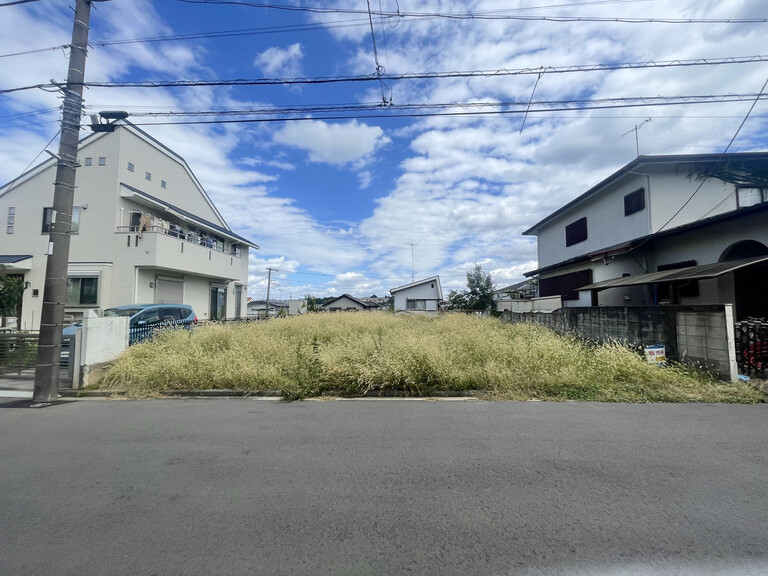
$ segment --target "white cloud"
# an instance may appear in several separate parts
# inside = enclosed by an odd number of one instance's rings
[[[285,48],[272,47],[261,53],[255,58],[254,65],[261,69],[264,73],[270,76],[286,78],[291,77],[298,77],[302,75],[302,60],[304,55],[303,46],[299,43],[289,45]]]
[[[357,174],[360,184],[360,189],[363,190],[367,189],[370,186],[372,178],[371,172],[366,170],[360,172]]]
[[[311,121],[290,123],[274,134],[274,138],[276,142],[307,151],[312,162],[342,165],[357,162],[365,162],[379,148],[391,142],[380,127],[367,125],[353,120],[345,123],[329,123],[322,121]]]

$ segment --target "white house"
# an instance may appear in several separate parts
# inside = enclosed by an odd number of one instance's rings
[[[439,276],[434,276],[405,285],[393,288],[390,291],[394,298],[394,310],[426,314],[437,314],[439,308],[439,304],[443,299]]]
[[[372,304],[356,298],[348,294],[344,294],[326,303],[322,306],[323,310],[334,312],[339,311],[363,311],[374,310],[378,308],[377,304]]]
[[[131,123],[121,122],[110,132],[93,133],[84,138],[80,144],[72,220],[73,224],[68,270],[66,315],[68,320],[79,320],[86,310],[135,303],[183,303],[191,305],[201,320],[244,316],[245,308],[249,249],[259,247],[231,230],[202,187],[183,158]],[[21,274],[31,285],[24,295],[19,328],[37,330],[40,321],[56,166],[56,159],[49,159],[0,188],[0,236],[0,261],[7,265],[6,273]]]
[[[537,236],[539,268],[525,274],[539,277],[539,297],[561,295],[564,306],[669,304],[735,304],[737,319],[752,315],[768,316],[768,300],[759,295],[768,277],[768,152],[751,153],[657,156],[640,156],[523,233]]]

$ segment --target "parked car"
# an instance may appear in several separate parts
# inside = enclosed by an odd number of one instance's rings
[[[69,363],[70,350],[72,349],[72,345],[77,329],[82,328],[82,322],[77,322],[77,323],[67,326],[62,331],[62,339],[61,348],[60,365],[63,367],[67,367]]]
[[[151,337],[156,330],[177,326],[188,328],[198,320],[191,306],[182,304],[136,304],[113,307],[104,310],[103,317],[129,317],[129,346]],[[66,327],[62,330],[61,366],[68,366],[71,344],[78,328],[82,328],[82,321]]]
[[[182,304],[146,304],[144,305],[126,305],[109,308],[104,310],[103,317],[129,317],[129,346],[151,337],[157,329],[176,326],[190,328],[198,319],[191,306]]]

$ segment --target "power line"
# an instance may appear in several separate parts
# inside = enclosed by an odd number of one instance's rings
[[[488,78],[523,75],[557,74],[587,72],[703,66],[712,66],[768,62],[768,56],[764,55],[757,56],[680,60],[590,64],[584,65],[550,66],[527,68],[437,72],[411,72],[399,74],[371,74],[365,75],[305,78],[272,78],[197,80],[128,81],[83,82],[83,86],[108,88],[125,87],[151,88],[170,87],[231,86],[310,84],[322,84],[346,82],[357,82],[455,78],[476,77]],[[0,93],[53,86],[49,84],[0,91]]]
[[[712,169],[713,172],[722,161],[748,119],[762,95],[768,85],[768,80],[767,78],[760,91],[756,97],[730,141],[723,151]],[[690,196],[676,212],[661,226],[657,232],[661,231],[686,207],[699,191],[707,180],[709,176],[705,176],[697,187]]]
[[[460,112],[422,112],[400,113],[394,112],[382,113],[311,116],[285,116],[273,118],[254,118],[155,122],[133,123],[138,126],[196,124],[229,124],[329,120],[369,119],[382,118],[405,118],[463,116],[500,116],[523,113],[523,110],[498,110],[486,111],[482,110],[472,111],[465,110]],[[738,102],[754,98],[755,95],[740,95],[718,99],[673,101],[664,99],[648,101],[637,99],[632,103],[621,102],[629,99],[610,99],[617,103],[607,104],[598,104],[590,106],[559,104],[563,107],[547,107],[527,110],[529,114],[541,112],[598,110],[628,108],[638,108],[656,106],[667,106]],[[768,95],[759,95],[760,100],[768,99]],[[384,111],[390,108],[380,108]]]
[[[406,80],[482,77],[487,78],[524,75],[556,74],[588,72],[704,66],[714,66],[768,62],[768,56],[764,55],[741,57],[709,58],[686,60],[632,62],[540,67],[536,68],[497,69],[466,71],[432,72],[411,72],[399,74],[366,75],[304,78],[268,78],[246,79],[188,80],[82,82],[84,87],[119,88],[129,87],[144,88],[276,85],[311,84],[327,84],[331,83]],[[47,89],[58,88],[54,83],[47,83],[0,90],[0,94],[39,89]]]
[[[746,94],[693,95],[683,96],[647,96],[545,101],[459,102],[448,103],[396,104],[387,105],[385,109],[395,111],[464,109],[484,109],[525,108],[529,110],[534,105],[541,107],[572,106],[576,107],[587,104],[625,103],[630,104],[638,102],[653,104],[670,104],[678,102],[689,103],[698,103],[751,100],[757,96],[753,93]],[[301,105],[290,107],[269,107],[235,110],[138,112],[130,114],[131,117],[198,117],[213,116],[217,117],[238,116],[260,116],[289,115],[293,114],[304,115],[322,113],[344,113],[378,111],[382,109],[381,103],[371,103],[367,104],[337,105]]]
[[[531,21],[545,21],[565,23],[578,22],[642,23],[669,24],[745,24],[768,23],[768,18],[723,19],[665,18],[625,18],[570,16],[523,16],[503,14],[499,11],[491,12],[459,12],[453,13],[431,12],[380,11],[371,11],[372,15],[401,18],[441,18],[459,20],[508,20]],[[229,5],[247,7],[322,14],[368,14],[368,10],[337,8],[329,8],[283,5],[267,3],[258,3],[233,0],[174,0],[178,2],[194,4]]]
[[[0,8],[3,7],[11,6],[21,4],[29,3],[38,1],[40,0],[16,0],[14,1],[8,2],[1,4],[0,3]]]

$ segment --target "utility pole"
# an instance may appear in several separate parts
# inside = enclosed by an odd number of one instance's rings
[[[271,277],[271,273],[280,271],[278,269],[274,269],[270,267],[267,267],[268,273],[268,282],[266,302],[266,317],[269,318],[270,314],[269,308],[270,298]]]
[[[67,80],[63,88],[64,96],[62,111],[61,131],[56,174],[49,241],[48,247],[39,340],[36,365],[33,404],[46,404],[58,399],[58,379],[59,375],[63,319],[66,302],[66,288],[76,171],[83,100],[82,95],[88,40],[91,2],[104,0],[76,0],[76,5],[71,44]]]

